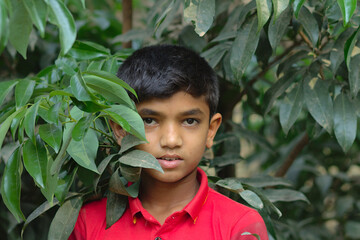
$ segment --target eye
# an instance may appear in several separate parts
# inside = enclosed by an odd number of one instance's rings
[[[143,120],[144,124],[150,126],[156,124],[156,121],[152,118],[143,118]]]
[[[198,122],[199,124],[199,121],[193,118],[190,118],[186,119],[183,123],[184,125],[189,126],[193,126],[197,124]]]

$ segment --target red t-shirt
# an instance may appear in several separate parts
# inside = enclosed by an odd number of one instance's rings
[[[143,208],[139,198],[129,198],[129,203],[125,212],[121,218],[109,228],[105,230],[106,222],[106,199],[89,203],[82,207],[73,232],[68,240],[108,240],[121,239],[144,240],[192,240],[196,239],[205,240],[257,240],[254,236],[241,234],[248,232],[258,234],[262,240],[268,240],[267,230],[261,217],[257,211],[232,200],[208,187],[206,172],[198,168],[198,179],[200,187],[194,199],[181,211],[176,212],[167,218],[162,226],[148,211]]]

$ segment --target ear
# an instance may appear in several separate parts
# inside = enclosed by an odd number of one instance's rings
[[[209,128],[206,141],[206,146],[207,148],[211,148],[213,144],[213,140],[215,136],[218,129],[219,128],[222,121],[222,115],[219,113],[215,113],[210,120]]]
[[[122,146],[121,145],[121,142],[123,138],[127,135],[126,131],[119,125],[113,121],[111,120],[109,120],[110,125],[112,129],[114,135],[117,141],[118,145]]]

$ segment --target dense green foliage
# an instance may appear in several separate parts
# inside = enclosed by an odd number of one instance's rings
[[[221,85],[220,111],[225,119],[213,149],[208,151],[201,164],[211,174],[215,171],[220,177],[236,164],[237,178],[209,177],[214,186],[232,198],[258,209],[264,218],[272,239],[360,239],[360,203],[359,199],[360,173],[358,119],[360,115],[359,33],[360,15],[356,0],[256,0],[251,1],[209,0],[172,0],[150,1],[145,4],[134,1],[135,26],[133,30],[121,35],[121,21],[117,18],[122,7],[121,3],[112,1],[56,0],[0,0],[0,173],[1,179],[0,234],[10,239],[19,239],[22,232],[25,239],[67,239],[82,203],[104,194],[108,196],[107,224],[110,225],[120,217],[125,206],[123,195],[134,196],[138,194],[138,184],[125,187],[127,181],[138,182],[141,167],[161,169],[151,155],[132,149],[145,140],[143,124],[125,90],[133,91],[114,74],[121,63],[133,51],[121,48],[121,43],[131,40],[134,49],[152,43],[174,43],[184,45],[200,53],[217,72]],[[110,118],[130,133],[119,151],[108,124]]]

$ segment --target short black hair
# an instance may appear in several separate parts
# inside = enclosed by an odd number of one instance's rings
[[[173,45],[153,45],[135,51],[131,56],[127,58],[119,68],[117,75],[118,77],[129,84],[136,92],[140,102],[154,98],[168,98],[180,91],[184,91],[195,97],[204,96],[209,106],[210,112],[210,117],[216,112],[219,96],[219,90],[217,77],[214,71],[205,60],[196,53],[184,47]],[[137,101],[134,95],[130,94],[130,96],[135,102]]]

